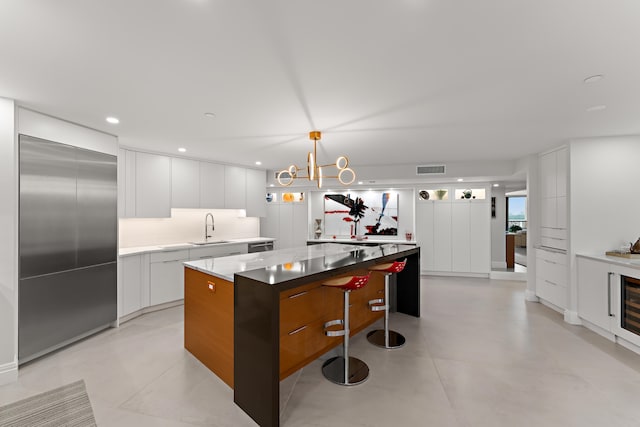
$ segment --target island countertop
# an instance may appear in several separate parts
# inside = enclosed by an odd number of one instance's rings
[[[373,261],[380,258],[416,249],[414,245],[407,245],[389,244],[377,246],[366,246],[331,243],[325,243],[316,245],[271,251],[197,260],[185,262],[185,266],[228,281],[233,282],[235,274],[267,284],[275,285],[319,273],[368,261]]]

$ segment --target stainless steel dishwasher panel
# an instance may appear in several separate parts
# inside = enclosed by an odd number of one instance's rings
[[[77,266],[81,267],[117,261],[117,161],[115,156],[81,149],[77,149],[77,225],[78,229]]]
[[[270,242],[249,243],[248,246],[248,253],[253,253],[258,252],[269,251],[273,250],[273,241],[268,241]]]
[[[20,135],[20,217],[19,234],[20,256],[20,279],[75,268],[76,264],[77,218],[76,207],[76,182],[77,168],[75,160],[75,148],[66,145],[53,143],[22,135]]]

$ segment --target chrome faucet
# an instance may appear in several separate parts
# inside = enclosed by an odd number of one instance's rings
[[[205,217],[205,241],[212,236],[208,234],[208,218],[211,217],[211,231],[213,231],[215,230],[214,221],[213,215],[211,213],[207,213]]]

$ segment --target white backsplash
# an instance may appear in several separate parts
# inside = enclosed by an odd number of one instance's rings
[[[123,248],[171,244],[204,240],[205,215],[210,212],[213,216],[215,223],[215,230],[209,233],[213,240],[260,237],[260,219],[255,217],[246,217],[245,210],[223,209],[171,209],[171,218],[146,219],[138,218],[127,218],[119,220],[119,247]]]

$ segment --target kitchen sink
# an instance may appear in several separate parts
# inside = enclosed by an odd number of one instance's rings
[[[190,244],[198,246],[212,245],[216,244],[227,243],[229,242],[225,240],[206,240],[208,241],[189,242]]]

